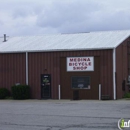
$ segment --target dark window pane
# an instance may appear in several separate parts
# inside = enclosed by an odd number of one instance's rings
[[[90,89],[90,76],[73,76],[72,79],[71,84],[72,82],[72,88],[80,88],[83,89],[81,88],[85,89],[83,88]]]

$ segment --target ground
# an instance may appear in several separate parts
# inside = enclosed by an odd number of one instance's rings
[[[89,100],[80,100],[76,101],[64,100],[15,100],[0,100],[0,130],[119,130],[117,126],[117,123],[120,118],[130,119],[130,100],[103,101]]]

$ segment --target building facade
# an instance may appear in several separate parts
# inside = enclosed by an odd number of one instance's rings
[[[59,84],[60,86],[60,91],[61,99],[75,99],[73,98],[82,99],[99,99],[99,85],[101,85],[101,96],[109,96],[110,99],[119,99],[123,97],[124,93],[128,92],[129,90],[128,78],[130,74],[129,62],[130,56],[129,57],[130,49],[130,44],[129,46],[130,39],[129,37],[130,31],[120,31],[116,32],[112,31],[113,32],[97,32],[88,37],[91,34],[76,34],[75,38],[76,37],[80,36],[76,41],[72,34],[64,34],[53,36],[46,36],[45,35],[46,39],[43,38],[44,36],[32,37],[23,37],[18,39],[17,37],[13,38],[9,38],[6,42],[1,41],[0,46],[0,87],[4,87],[10,90],[12,85],[19,83],[22,84],[28,84],[31,89],[31,97],[35,99],[42,99],[46,98],[59,99]],[[37,45],[37,41],[42,37],[44,41],[40,40],[40,44],[45,45],[39,49],[36,49]],[[95,39],[95,40],[94,47],[91,47],[91,43],[86,43],[89,41],[91,41],[91,39]],[[111,41],[105,46],[103,42],[107,40]],[[68,44],[68,48],[64,47],[61,49],[65,44],[63,40]],[[74,45],[79,43],[79,48],[77,48]],[[83,44],[83,37],[87,37],[87,42],[86,38]],[[99,38],[100,33],[100,40],[96,40],[95,37]],[[46,46],[51,43],[51,48]],[[61,40],[62,35],[66,36]],[[81,48],[82,45],[87,47]],[[31,45],[34,45],[33,50]],[[109,35],[114,37],[109,37]],[[56,40],[58,36],[58,41]],[[102,42],[101,38],[104,40]],[[113,40],[108,40],[111,38]],[[14,46],[10,45],[14,44]],[[102,45],[102,47],[99,46]]]

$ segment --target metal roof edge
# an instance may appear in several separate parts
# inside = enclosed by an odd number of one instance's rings
[[[89,51],[93,50],[91,51],[96,50],[105,50],[114,49],[114,47],[110,47],[108,48],[94,48],[90,49],[92,48],[82,49],[59,49],[55,50],[57,49],[53,50],[33,50],[19,51],[10,51],[0,52],[0,54],[9,53],[27,53],[25,52],[31,53],[44,52],[53,52],[66,51],[86,51],[84,50]]]
[[[127,35],[126,39],[125,37],[123,41],[122,39],[122,43],[121,41],[117,46],[114,47],[116,48],[121,44],[128,38],[130,37],[130,33],[128,37]]]

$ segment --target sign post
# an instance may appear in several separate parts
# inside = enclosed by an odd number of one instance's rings
[[[59,101],[61,99],[61,95],[60,88],[60,84],[58,88],[59,92]]]
[[[101,100],[101,84],[99,84],[99,100]]]

